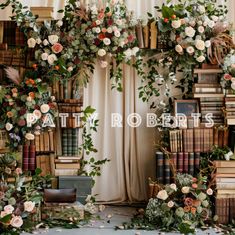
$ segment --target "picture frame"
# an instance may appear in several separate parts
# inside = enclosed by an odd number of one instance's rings
[[[198,100],[194,99],[190,99],[192,100],[175,100],[174,105],[174,115],[181,113],[186,115],[186,117],[191,117],[191,114],[194,113],[199,113],[199,104]]]

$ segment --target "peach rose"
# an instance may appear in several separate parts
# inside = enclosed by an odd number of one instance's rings
[[[11,93],[17,93],[18,92],[17,88],[13,88],[11,91],[13,92]]]
[[[15,171],[16,174],[19,175],[23,173],[21,168],[16,168]]]
[[[9,118],[13,117],[13,113],[10,111],[7,112],[7,117]]]
[[[12,227],[19,228],[23,225],[23,221],[21,217],[22,216],[15,216],[11,219],[10,223]]]
[[[56,43],[51,47],[53,48],[51,48],[54,53],[56,54],[60,53],[63,49],[63,47],[60,43]]]
[[[4,207],[4,211],[8,214],[12,214],[13,210],[14,212],[14,207],[12,205],[8,205]]]
[[[24,201],[24,210],[27,212],[32,212],[34,210],[35,206],[35,202],[30,201],[26,201],[25,203]]]

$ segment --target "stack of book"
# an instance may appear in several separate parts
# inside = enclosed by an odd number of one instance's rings
[[[47,153],[50,152],[54,152],[55,150],[54,135],[54,131],[50,130],[49,131],[45,131],[39,135],[36,135],[35,138],[35,142],[36,150],[37,154]]]
[[[227,124],[228,125],[235,125],[235,95],[226,95],[225,102],[225,116]]]
[[[187,173],[195,176],[198,171],[200,163],[200,153],[193,153],[195,152],[185,153],[182,152],[178,153],[171,153],[170,157],[166,156],[163,152],[156,152],[156,156],[157,174],[157,182],[163,184],[170,184],[168,183],[174,182],[174,180],[171,169],[173,169],[181,173]]]
[[[32,15],[37,15],[38,17],[37,21],[38,20],[39,21],[50,20],[52,19],[53,7],[30,7],[30,11],[34,14]]]
[[[216,145],[220,147],[227,146],[228,144],[228,133],[229,133],[227,128],[217,127],[213,128],[197,128],[191,129],[175,130],[169,131],[170,141],[170,151],[173,152],[188,152],[186,153],[193,152],[210,152],[213,145]]]
[[[219,82],[219,74],[223,72],[219,69],[195,69],[193,74],[197,75],[197,79],[198,83],[194,84],[194,98],[198,98],[200,99],[200,103],[202,122],[200,123],[204,124],[208,122],[206,119],[206,115],[208,114],[212,114],[213,116],[212,118],[215,124],[223,124],[224,122],[223,113],[224,97],[223,90]]]
[[[77,175],[78,171],[80,168],[80,163],[81,157],[77,156],[58,156],[55,160],[55,176],[68,176]]]
[[[30,144],[26,143],[23,146],[22,158],[23,162],[23,171],[29,171],[34,172],[34,171],[36,168],[36,149],[35,145],[31,142]]]
[[[216,213],[219,217],[219,223],[223,224],[227,224],[232,221],[235,217],[235,161],[214,161],[214,164],[216,168],[216,186],[217,190],[216,201]]]

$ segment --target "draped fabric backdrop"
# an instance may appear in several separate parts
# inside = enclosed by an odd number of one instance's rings
[[[109,158],[111,161],[102,168],[102,176],[96,179],[96,184],[93,191],[94,194],[99,194],[98,201],[112,202],[139,201],[146,199],[147,195],[147,191],[146,187],[148,177],[154,177],[155,171],[154,143],[156,138],[154,129],[146,127],[146,113],[149,111],[148,104],[142,102],[138,97],[138,93],[137,89],[139,85],[139,81],[133,69],[124,65],[124,72],[123,83],[124,91],[121,93],[111,89],[109,74],[109,68],[103,70],[97,66],[93,77],[85,90],[84,99],[84,106],[90,105],[97,109],[99,116],[100,123],[98,133],[93,136],[95,145],[98,149],[98,153],[94,156],[99,159]],[[156,13],[154,6],[159,5],[167,1],[159,0],[148,0],[144,1],[140,0],[125,0],[129,9],[134,11],[137,17],[143,19],[147,19],[147,12]],[[53,2],[52,0],[22,0],[23,4],[28,5],[39,6],[54,5],[55,9],[55,17],[59,17],[56,11],[64,6],[64,0],[57,0]],[[142,118],[142,125],[138,128],[132,128],[128,126],[126,120],[128,115],[133,112],[140,114]],[[111,128],[111,113],[118,113],[122,115],[123,119],[123,128]],[[227,4],[229,10],[228,19],[235,23],[235,0],[228,0]],[[0,16],[0,20],[4,19],[8,19],[11,13],[11,9],[6,9]],[[219,1],[224,4],[223,0]],[[176,0],[171,2],[177,2]]]

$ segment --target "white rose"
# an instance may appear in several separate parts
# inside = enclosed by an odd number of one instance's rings
[[[48,38],[49,42],[53,45],[58,42],[59,38],[58,35],[52,35],[48,36]]]
[[[114,30],[110,27],[108,27],[107,30],[108,33],[112,33],[113,31]]]
[[[34,110],[33,112],[33,116],[34,115],[36,119],[40,119],[42,115],[42,113],[38,110]]]
[[[29,38],[27,41],[28,47],[30,48],[34,48],[36,45],[36,40],[33,38]]]
[[[169,201],[167,204],[168,207],[171,208],[174,206],[174,202],[173,201]]]
[[[13,125],[12,124],[8,122],[8,123],[5,124],[5,127],[7,131],[10,131],[13,127]]]
[[[63,25],[63,21],[62,20],[58,20],[56,24],[59,28],[60,27]]]
[[[198,25],[202,25],[204,23],[202,21],[198,21],[197,23]]]
[[[68,67],[67,71],[70,72],[74,71],[73,70],[73,67],[71,66],[69,67]]]
[[[205,28],[208,24],[208,22],[206,20],[203,24],[204,27],[205,25]]]
[[[43,60],[47,60],[48,58],[48,53],[42,53],[41,58]]]
[[[139,48],[138,47],[134,47],[133,49],[132,47],[132,55],[134,55],[134,56],[139,52]]]
[[[106,68],[108,64],[108,62],[106,61],[102,61],[104,60],[100,61],[100,64],[101,68]]]
[[[215,22],[213,21],[209,21],[208,25],[211,29],[212,28],[215,26]]]
[[[118,30],[117,26],[113,26],[112,29],[113,31],[117,31]]]
[[[205,42],[202,40],[196,40],[195,43],[195,47],[199,50],[203,51],[205,48]]]
[[[19,216],[15,216],[11,219],[10,223],[12,227],[19,228],[23,225],[23,221],[21,217]]]
[[[189,187],[185,186],[184,188],[183,186],[181,190],[183,194],[185,194],[189,193],[190,189]]]
[[[14,210],[14,207],[12,205],[8,205],[4,207],[4,212],[5,210],[6,214],[12,214]]]
[[[115,37],[119,37],[118,38],[121,36],[120,31],[116,30],[114,33]]]
[[[193,20],[189,22],[189,25],[193,27],[196,25],[196,22]]]
[[[26,139],[29,140],[34,140],[35,136],[31,133],[26,133],[25,136]]]
[[[124,54],[126,58],[130,58],[132,55],[132,50],[130,48],[128,49],[125,51],[124,50]]]
[[[98,54],[101,58],[102,57],[106,55],[106,51],[104,49],[100,49],[98,50]]]
[[[43,45],[46,46],[49,44],[48,40],[46,39],[43,40]]]
[[[190,37],[194,37],[196,31],[190,26],[191,27],[187,27],[185,28],[185,32],[186,36]]]
[[[102,30],[98,27],[96,27],[95,30],[96,33],[100,33],[101,31]]]
[[[211,17],[214,22],[217,22],[219,19],[219,17],[214,15],[212,16]]]
[[[205,30],[203,26],[199,26],[198,28],[198,32],[201,33],[203,33]]]
[[[100,20],[96,20],[96,25],[100,25],[101,23],[101,21]]]
[[[51,65],[53,65],[56,60],[57,62],[57,56],[54,54],[50,54],[47,59],[48,63]]]
[[[121,19],[117,19],[116,22],[117,25],[121,26],[123,22],[122,21]]]
[[[176,45],[175,48],[176,52],[181,53],[183,52],[183,49],[181,45]]]
[[[208,188],[206,192],[207,192],[207,194],[211,196],[213,194],[213,190],[210,188]]]
[[[40,108],[41,112],[43,113],[47,113],[50,109],[49,105],[47,104],[42,104]]]
[[[125,42],[123,41],[122,40],[119,44],[119,46],[123,48],[125,46]]]
[[[176,20],[172,21],[172,22],[171,26],[176,29],[180,27],[181,25],[181,20]]]
[[[111,40],[108,38],[104,38],[103,41],[105,45],[110,45],[111,44]]]
[[[168,195],[166,191],[167,190],[162,190],[158,192],[157,197],[158,198],[165,201],[168,197]]]
[[[211,46],[211,42],[212,41],[208,40],[206,41],[205,42],[205,47],[208,48]]]
[[[42,40],[39,38],[37,38],[36,41],[37,44],[41,44]]]
[[[204,6],[203,5],[199,5],[198,9],[201,14],[205,13],[206,11]]]
[[[202,62],[206,59],[205,58],[202,54],[201,56],[199,56],[196,60],[201,63]]]
[[[24,201],[24,210],[27,212],[32,212],[35,206],[35,202],[30,201],[26,201],[25,203]]]
[[[195,50],[194,49],[192,46],[189,46],[189,48],[188,46],[186,50],[189,54],[193,54]]]
[[[177,187],[176,184],[172,183],[171,185],[170,183],[170,188],[174,190],[175,191],[177,191]]]

